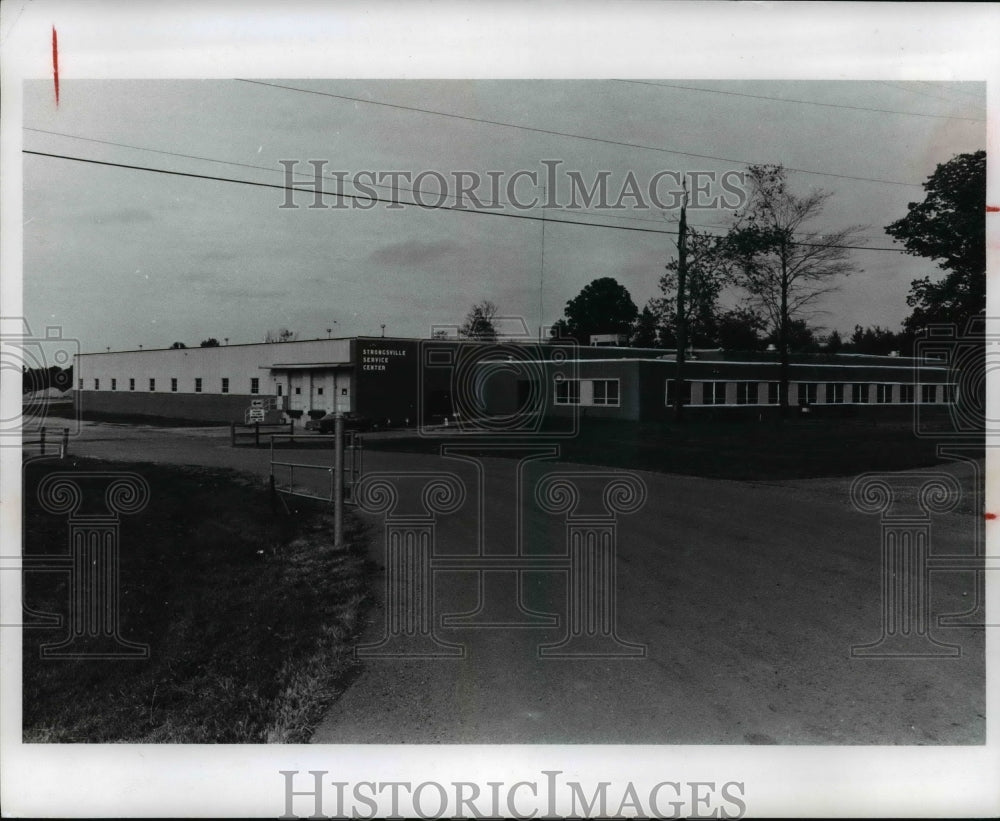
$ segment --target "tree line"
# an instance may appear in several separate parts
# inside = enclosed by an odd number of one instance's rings
[[[687,226],[682,208],[676,256],[667,263],[658,283],[660,293],[639,310],[627,289],[612,277],[597,277],[566,303],[563,317],[552,327],[552,337],[573,339],[585,345],[594,334],[611,334],[632,347],[677,349],[683,338],[683,347],[755,351],[773,349],[783,361],[793,352],[912,353],[915,342],[929,324],[952,323],[962,330],[969,319],[985,311],[985,151],[959,155],[940,165],[924,184],[924,201],[909,203],[907,215],[885,227],[886,234],[902,244],[902,252],[936,261],[944,277],[925,276],[912,281],[906,302],[911,311],[898,329],[855,326],[849,337],[815,324],[821,299],[838,288],[846,277],[863,271],[853,260],[852,249],[865,247],[864,226],[853,225],[830,231],[814,227],[833,194],[817,189],[801,196],[792,191],[786,170],[781,165],[756,165],[748,168],[748,203],[734,215],[727,231],[719,236]],[[461,338],[496,340],[497,304],[485,299],[471,308],[458,332]]]
[[[22,367],[22,395],[52,388],[65,392],[73,387],[73,367],[63,368],[53,365],[46,368],[32,368]]]

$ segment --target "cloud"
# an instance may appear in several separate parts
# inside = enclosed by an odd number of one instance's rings
[[[395,243],[373,251],[368,256],[369,261],[382,265],[417,267],[430,263],[436,262],[461,249],[460,245],[446,240],[432,241],[408,240],[403,242]]]

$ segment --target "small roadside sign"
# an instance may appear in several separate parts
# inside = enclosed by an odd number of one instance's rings
[[[265,411],[262,407],[260,408],[255,407],[250,409],[248,419],[249,422],[265,422]]]
[[[264,399],[252,399],[251,402],[251,408],[254,409],[260,408],[264,408]]]

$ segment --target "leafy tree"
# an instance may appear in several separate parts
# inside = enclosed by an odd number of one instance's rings
[[[494,322],[499,310],[496,304],[489,300],[482,300],[471,307],[457,333],[462,338],[493,342],[498,337]]]
[[[686,233],[687,267],[685,287],[686,342],[688,346],[712,347],[719,344],[719,331],[720,311],[718,302],[721,292],[733,282],[734,268],[723,238],[688,228]],[[679,259],[673,259],[666,267],[666,272],[660,279],[659,286],[664,296],[658,303],[671,337],[676,337],[678,274]]]
[[[948,272],[942,279],[932,281],[928,276],[913,281],[906,303],[914,310],[903,324],[907,331],[914,333],[933,323],[956,323],[961,331],[968,320],[985,310],[986,280],[985,206],[986,202],[986,152],[981,150],[974,153],[958,155],[948,162],[939,165],[923,185],[926,195],[922,203],[909,202],[907,216],[887,226],[886,233],[905,246],[907,253],[938,261],[938,267]]]
[[[50,367],[51,376],[50,381],[51,386],[55,387],[64,392],[70,389],[73,385],[73,367],[72,365],[64,369],[54,368]]]
[[[72,366],[64,370],[56,365],[52,365],[47,368],[28,368],[22,365],[22,394],[31,393],[52,388],[56,388],[62,391],[68,390],[72,385]]]
[[[204,340],[200,342],[200,347],[216,347],[220,346],[219,341],[215,338],[209,338]]]
[[[175,341],[171,346],[171,349],[184,349],[187,347],[185,343],[179,341]]]
[[[643,348],[654,348],[659,347],[659,329],[660,321],[657,311],[648,303],[640,312],[634,326],[630,343],[632,347]]]
[[[905,331],[899,333],[877,326],[866,328],[856,325],[848,343],[849,350],[857,353],[877,355],[887,355],[893,351],[899,351],[905,355],[912,354],[913,340],[912,335]]]
[[[816,337],[816,332],[803,318],[789,321],[787,332],[788,349],[790,353],[808,353],[818,351],[820,347]],[[765,344],[778,347],[779,340],[776,332],[772,331],[764,340]]]
[[[847,246],[861,244],[860,225],[832,231],[821,231],[810,228],[810,223],[821,215],[831,193],[819,190],[800,197],[789,191],[786,171],[781,165],[751,165],[748,172],[750,191],[747,203],[737,217],[725,240],[728,255],[736,266],[736,282],[748,295],[750,305],[765,316],[780,357],[780,403],[784,412],[788,406],[789,353],[792,348],[793,320],[809,315],[818,299],[836,289],[836,279],[856,271]]]
[[[762,343],[761,335],[767,325],[764,318],[750,308],[740,307],[723,312],[718,318],[717,327],[717,333],[718,345],[727,350],[736,350],[751,351],[759,349]]]
[[[558,321],[554,330],[587,345],[594,334],[617,334],[628,338],[639,312],[627,289],[610,276],[594,280],[583,288],[577,296],[566,303],[565,320]]]

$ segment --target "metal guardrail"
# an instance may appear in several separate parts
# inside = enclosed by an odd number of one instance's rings
[[[335,504],[335,544],[340,545],[342,541],[343,504],[355,504],[354,491],[363,473],[363,440],[359,432],[343,432],[343,418],[338,418],[336,422],[337,433],[332,435],[316,434],[271,434],[270,471],[269,480],[272,493],[311,499]],[[306,442],[310,445],[327,444],[333,449],[333,465],[290,461],[275,458],[275,449],[290,450],[295,448],[296,441]],[[329,475],[329,495],[320,495],[295,486],[295,474],[297,469],[301,475],[315,476],[316,471]],[[276,473],[276,468],[287,475],[287,483],[279,482]]]
[[[253,446],[259,448],[262,434],[261,428],[264,428],[263,433],[264,436],[272,436],[277,435],[277,431],[268,429],[280,429],[281,432],[287,430],[289,435],[294,435],[294,419],[287,423],[274,424],[254,423],[243,424],[234,422],[230,424],[231,447],[238,447],[237,436],[253,436]],[[243,428],[250,429],[245,432],[236,430],[239,428]]]
[[[47,439],[47,430],[44,426],[39,429],[39,438],[35,440],[22,440],[22,447],[34,445],[38,445],[40,455],[46,455]],[[69,428],[62,428],[62,433],[59,442],[59,458],[66,458],[68,452],[69,432]]]

